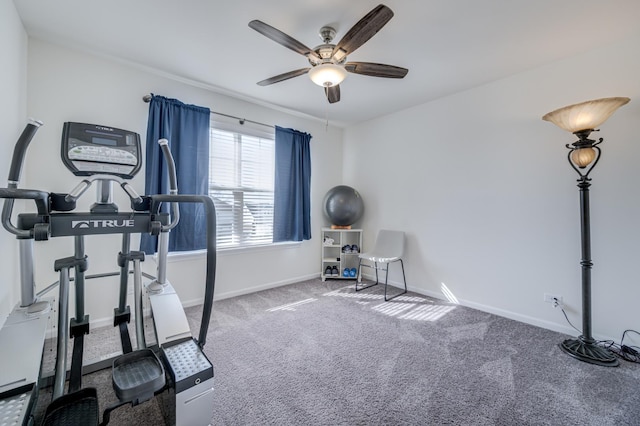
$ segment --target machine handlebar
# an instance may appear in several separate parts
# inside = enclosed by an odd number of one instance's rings
[[[49,193],[42,191],[26,189],[8,188],[0,188],[0,197],[5,199],[4,207],[2,211],[2,225],[7,231],[19,237],[25,238],[29,238],[33,236],[33,230],[22,230],[15,227],[11,222],[13,203],[15,199],[31,199],[35,201],[37,209],[39,215],[48,215],[48,203]]]
[[[152,214],[158,214],[161,204],[166,202],[177,203],[183,202],[196,203],[200,203],[204,205],[206,217],[206,242],[207,246],[206,261],[205,291],[202,316],[198,340],[198,344],[201,348],[205,345],[212,309],[215,286],[216,262],[217,258],[216,251],[216,215],[215,206],[212,199],[208,196],[204,195],[172,195],[160,194],[150,196],[151,202],[151,210]]]
[[[168,144],[168,140],[163,138],[158,140],[160,147],[168,167],[169,183],[169,195],[178,195],[177,178],[175,163]],[[162,227],[162,231],[167,231],[173,229],[178,224],[180,216],[178,203],[172,202],[171,205],[171,223]]]
[[[65,202],[74,202],[92,185],[92,181],[87,179],[83,179],[80,183],[69,192],[65,197]]]
[[[11,222],[11,218],[15,199],[33,199],[36,203],[38,213],[44,215],[48,213],[48,193],[41,191],[22,189],[17,189],[27,149],[36,132],[43,123],[40,120],[30,119],[28,123],[16,142],[9,171],[7,188],[0,188],[0,197],[5,199],[1,216],[3,227],[9,232],[19,237],[27,238],[32,236],[32,230],[21,230],[15,227]]]
[[[32,139],[39,128],[43,124],[41,121],[30,118],[28,123],[19,138],[15,145],[11,164],[8,179],[9,185],[13,184],[17,185],[19,181],[22,167],[27,148]]]
[[[76,202],[92,184],[97,180],[102,180],[113,181],[119,184],[135,205],[139,204],[143,202],[142,198],[127,181],[119,177],[111,175],[94,175],[84,179],[65,196],[65,202]]]

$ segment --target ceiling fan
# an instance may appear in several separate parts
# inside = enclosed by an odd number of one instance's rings
[[[373,9],[351,28],[337,44],[331,43],[336,34],[335,28],[327,26],[321,28],[319,34],[324,43],[311,49],[283,32],[259,20],[254,20],[249,23],[249,27],[278,43],[306,57],[311,66],[280,74],[258,82],[259,86],[266,86],[308,73],[313,82],[324,87],[325,93],[330,104],[340,101],[340,84],[349,73],[388,78],[402,78],[408,73],[408,69],[396,66],[369,62],[346,62],[347,56],[355,51],[377,33],[393,16],[392,10],[381,4]]]

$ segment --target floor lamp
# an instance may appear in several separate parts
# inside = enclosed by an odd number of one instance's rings
[[[598,345],[592,336],[591,327],[591,269],[593,264],[591,258],[589,196],[590,180],[589,175],[597,163],[601,155],[601,150],[599,146],[603,141],[602,137],[597,141],[588,138],[591,133],[604,122],[620,107],[629,102],[629,98],[623,97],[613,97],[594,100],[564,107],[544,115],[542,119],[551,122],[561,128],[572,133],[578,137],[578,141],[565,145],[569,149],[568,160],[571,166],[579,174],[578,185],[580,192],[581,239],[582,259],[580,263],[582,267],[582,320],[583,324],[582,335],[575,339],[564,340],[560,345],[561,349],[569,355],[582,361],[594,364],[615,367],[620,363],[612,352]]]

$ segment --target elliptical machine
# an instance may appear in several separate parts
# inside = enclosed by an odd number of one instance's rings
[[[158,395],[166,424],[208,424],[212,415],[213,385],[213,367],[203,352],[211,314],[215,281],[216,255],[215,239],[216,217],[212,200],[208,196],[178,195],[175,167],[166,139],[159,142],[169,170],[170,194],[139,196],[128,182],[141,168],[141,148],[139,134],[111,127],[69,122],[64,124],[61,153],[65,167],[83,179],[71,192],[62,194],[18,188],[20,173],[28,145],[42,122],[31,121],[20,136],[14,150],[7,188],[0,188],[0,197],[5,199],[2,217],[3,227],[19,240],[21,300],[11,313],[0,331],[0,361],[9,375],[0,375],[0,422],[6,418],[13,424],[33,424],[33,409],[37,397],[45,335],[51,302],[36,296],[33,269],[33,242],[71,235],[74,239],[74,255],[56,260],[53,268],[59,273],[57,345],[52,402],[48,405],[43,425],[66,424],[90,425],[99,423],[97,393],[94,388],[82,388],[84,336],[89,333],[89,317],[84,310],[85,276],[88,264],[84,249],[84,235],[122,234],[122,249],[116,258],[120,269],[119,305],[114,310],[114,326],[119,328],[123,354],[112,360],[112,384],[119,401],[104,410],[102,424],[108,424],[111,411],[125,404],[136,405]],[[198,338],[193,338],[180,300],[166,277],[169,232],[177,225],[179,218],[178,203],[202,203],[205,209],[207,226],[207,260],[203,311]],[[144,259],[144,253],[130,250],[131,233],[147,233],[158,237],[157,277],[146,286],[157,344],[147,348],[144,331],[142,274],[140,264]],[[126,304],[131,263],[133,264],[135,331],[137,349],[133,349],[127,325],[131,318],[130,308]],[[97,183],[97,199],[88,212],[74,213],[76,202],[93,183]],[[14,199],[29,199],[35,201],[37,213],[18,214],[17,227],[11,223]],[[112,199],[113,182],[120,185],[131,200],[131,211],[122,213]],[[69,320],[68,310],[71,269],[75,288],[75,317]],[[73,339],[71,367],[67,375],[67,348],[69,337]],[[161,205],[171,203],[171,214],[161,212]],[[68,375],[68,389],[64,391]]]

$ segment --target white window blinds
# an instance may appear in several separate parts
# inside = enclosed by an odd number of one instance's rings
[[[257,136],[224,129],[215,128],[213,122],[210,132],[210,165],[209,192],[214,201],[217,213],[217,248],[240,247],[272,243],[273,227],[274,148],[274,138]]]

